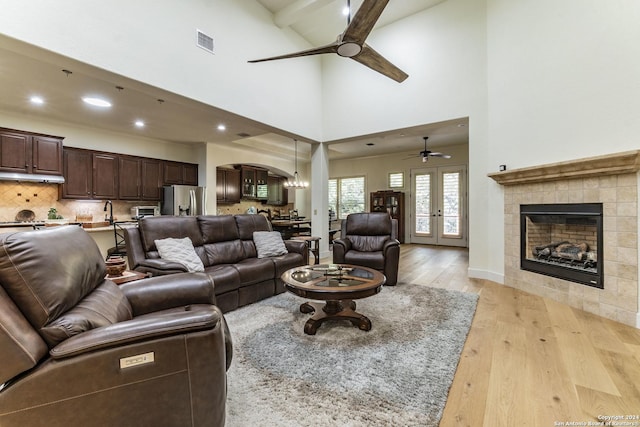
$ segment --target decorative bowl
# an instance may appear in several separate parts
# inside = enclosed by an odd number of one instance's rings
[[[110,276],[121,276],[124,271],[125,271],[126,267],[126,260],[121,257],[111,257],[105,261],[107,274]]]

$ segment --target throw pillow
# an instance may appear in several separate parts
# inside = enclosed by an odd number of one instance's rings
[[[168,238],[156,240],[154,242],[161,258],[183,264],[189,272],[204,272],[204,266],[201,260],[195,251],[192,241],[189,237],[186,237],[181,239],[173,238]]]
[[[284,255],[288,252],[280,233],[276,231],[253,231],[253,239],[257,252],[257,257],[261,258]]]

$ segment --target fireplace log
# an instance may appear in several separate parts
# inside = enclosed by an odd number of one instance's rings
[[[582,261],[592,257],[589,251],[589,246],[586,242],[578,243],[573,243],[566,241],[558,242],[540,246],[536,246],[532,251],[533,255],[538,258],[547,258],[552,257],[578,261]]]
[[[532,254],[536,257],[547,257],[551,256],[553,251],[555,251],[558,246],[565,244],[571,244],[567,241],[563,241],[561,242],[551,243],[547,245],[537,246],[532,250]]]
[[[584,242],[578,244],[566,243],[558,246],[555,251],[552,255],[562,258],[581,261],[586,259],[586,254],[589,248],[588,244]]]

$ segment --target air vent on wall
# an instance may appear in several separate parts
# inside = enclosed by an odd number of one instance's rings
[[[214,49],[213,38],[205,34],[199,30],[195,30],[197,31],[197,46],[211,53],[214,53]]]

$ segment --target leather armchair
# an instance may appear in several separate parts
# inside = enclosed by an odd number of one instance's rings
[[[97,245],[83,229],[73,226],[62,226],[49,229],[0,235],[0,385],[0,425],[4,427],[23,426],[223,426],[225,418],[226,374],[232,356],[230,336],[222,313],[215,305],[214,285],[207,274],[181,274],[140,280],[118,286],[105,278],[106,268]]]
[[[385,212],[376,213],[356,213],[348,215],[347,219],[342,222],[341,237],[333,241],[333,262],[338,263],[358,265],[380,270],[386,277],[386,285],[397,285],[400,244],[397,239],[398,231],[397,220],[393,219]]]

